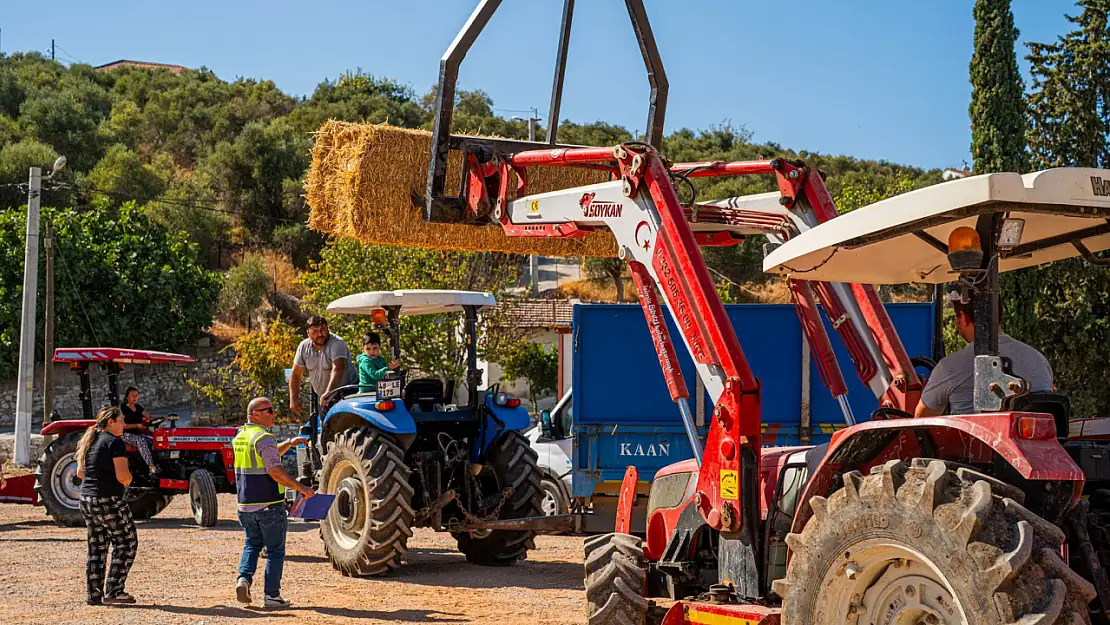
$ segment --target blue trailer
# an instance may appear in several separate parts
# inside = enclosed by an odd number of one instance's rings
[[[567,409],[552,415],[556,428],[571,435],[572,496],[578,504],[591,506],[594,513],[583,517],[584,531],[611,531],[616,497],[627,465],[639,468],[641,496],[646,496],[651,479],[660,467],[693,457],[676,403],[671,402],[641,308],[637,305],[593,304],[575,306],[572,329],[572,397]],[[745,354],[762,384],[763,445],[781,446],[825,443],[845,422],[839,406],[822,383],[803,340],[800,324],[792,305],[742,304],[725,306]],[[890,316],[909,354],[931,356],[934,332],[933,303],[887,304]],[[849,389],[849,401],[857,421],[865,421],[878,404],[873,393],[859,380],[846,349],[835,336],[831,340]],[[697,376],[688,351],[679,348],[681,367],[689,388],[696,421],[704,437],[706,419],[713,407]],[[667,320],[672,336],[680,336],[668,314]],[[643,518],[635,519],[633,529],[643,530]]]

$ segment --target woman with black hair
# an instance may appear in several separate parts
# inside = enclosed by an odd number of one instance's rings
[[[95,425],[89,427],[79,442],[76,453],[78,478],[82,480],[80,506],[86,524],[88,540],[87,579],[87,604],[92,605],[133,604],[136,600],[123,589],[137,552],[137,535],[131,511],[124,499],[124,489],[132,483],[125,444],[121,441],[124,425],[124,418],[120,408],[108,406],[101,409],[97,415]],[[105,571],[109,545],[112,545],[111,564],[105,580]]]
[[[147,464],[152,474],[156,473],[157,469],[152,456],[151,446],[153,442],[152,438],[140,433],[145,419],[150,419],[151,415],[138,401],[138,390],[134,387],[128,387],[125,393],[124,401],[120,404],[120,408],[124,416],[124,432],[121,437],[125,443],[137,449],[140,455]]]

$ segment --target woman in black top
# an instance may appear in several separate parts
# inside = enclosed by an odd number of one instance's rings
[[[143,459],[147,464],[152,474],[158,472],[151,453],[152,438],[139,433],[145,420],[152,416],[138,401],[138,390],[132,386],[126,389],[124,401],[119,405],[124,417],[124,431],[122,438],[125,443],[136,448]]]
[[[123,590],[137,551],[137,535],[131,511],[124,499],[124,490],[132,481],[125,445],[121,437],[124,427],[124,416],[118,407],[105,407],[97,414],[96,423],[85,432],[77,447],[77,475],[82,481],[80,507],[86,523],[88,534],[87,585],[87,603],[91,605],[135,603],[135,599]],[[110,543],[112,547],[111,565],[105,581],[105,567]]]

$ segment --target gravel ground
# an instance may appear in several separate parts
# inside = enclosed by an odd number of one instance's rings
[[[220,495],[220,523],[206,530],[193,525],[185,497],[179,497],[153,521],[139,523],[139,554],[126,587],[140,602],[129,607],[88,607],[84,603],[85,529],[57,528],[39,507],[0,504],[0,604],[0,621],[6,625],[119,624],[211,625],[237,623],[268,624],[318,623],[323,624],[454,623],[549,625],[585,623],[581,537],[541,536],[528,560],[506,569],[471,565],[457,551],[451,536],[419,529],[409,543],[407,565],[391,578],[353,579],[340,576],[325,559],[316,524],[290,523],[282,594],[294,603],[291,609],[276,611],[246,608],[235,602],[233,585],[243,537],[234,515],[234,495]],[[260,600],[263,560],[255,580],[256,606]]]

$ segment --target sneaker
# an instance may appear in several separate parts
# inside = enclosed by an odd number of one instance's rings
[[[291,606],[291,602],[279,596],[270,596],[266,595],[264,599],[264,608],[288,608]]]
[[[251,583],[244,577],[239,577],[236,583],[236,595],[238,602],[246,604],[250,604],[252,600],[250,592]]]
[[[137,599],[125,592],[122,592],[110,597],[105,597],[103,600],[103,604],[108,605],[135,604]]]
[[[87,598],[86,603],[90,606],[99,606],[103,605],[103,601],[99,599]]]

